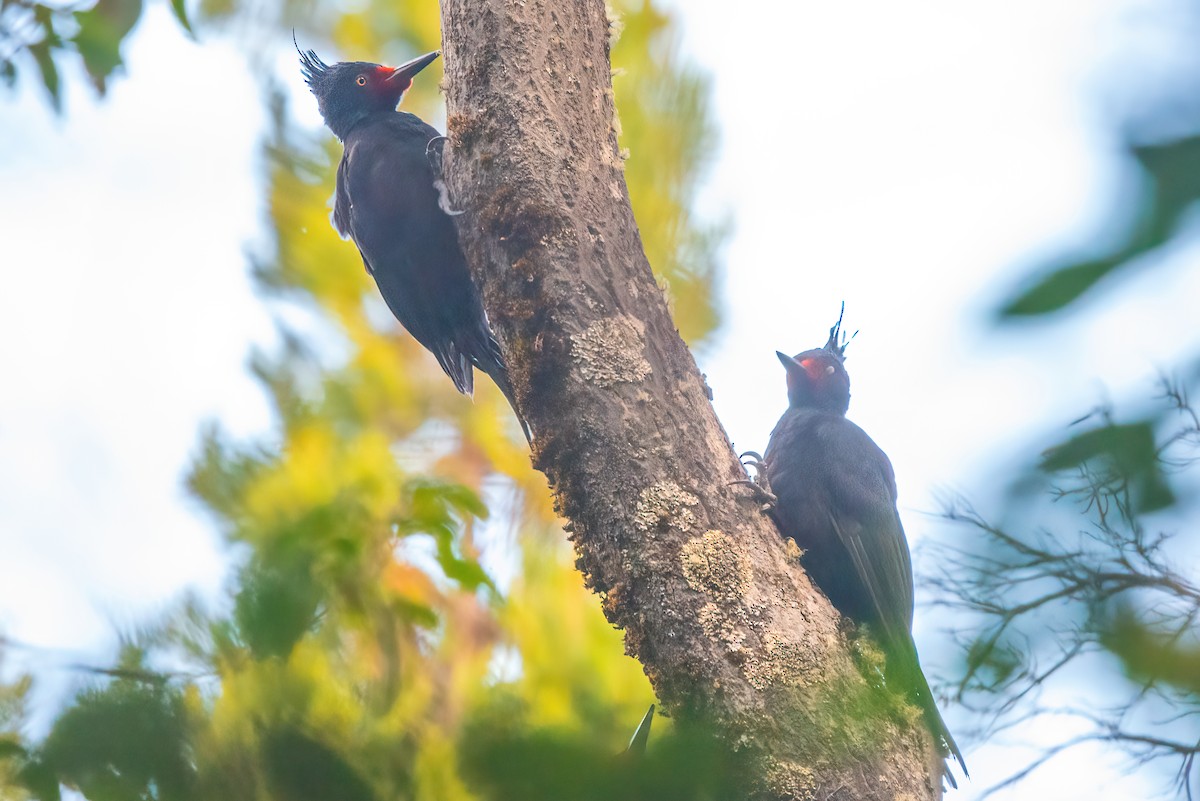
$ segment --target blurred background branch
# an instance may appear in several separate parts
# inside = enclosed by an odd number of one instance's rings
[[[1186,514],[1194,512],[1190,493],[1176,492],[1174,486],[1193,488],[1200,475],[1200,420],[1181,382],[1164,377],[1149,418],[1122,423],[1106,408],[1076,422],[1073,434],[1048,450],[1011,491],[1003,524],[992,523],[963,500],[953,501],[945,516],[959,531],[926,549],[925,557],[938,568],[928,581],[938,603],[952,610],[964,662],[951,694],[977,717],[979,740],[1017,731],[1037,720],[1057,720],[1078,732],[1050,746],[988,792],[1010,787],[1065,751],[1088,742],[1104,743],[1124,753],[1134,766],[1167,761],[1175,767],[1174,789],[1191,799],[1197,788],[1196,758],[1200,751],[1200,592]]]

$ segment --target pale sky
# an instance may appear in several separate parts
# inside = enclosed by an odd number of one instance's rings
[[[1032,264],[1103,229],[1111,193],[1131,178],[1114,156],[1112,100],[1102,89],[1112,77],[1159,63],[1177,44],[1144,13],[1167,5],[1117,0],[772,3],[682,2],[688,53],[711,71],[722,144],[704,203],[733,213],[736,229],[726,252],[725,331],[703,362],[720,416],[739,448],[761,448],[785,404],[782,371],[773,353],[819,346],[845,299],[847,329],[861,331],[848,352],[853,394],[850,416],[870,433],[895,463],[910,540],[936,528],[928,515],[945,489],[988,500],[988,466],[1027,452],[1039,432],[1056,430],[1104,398],[1147,398],[1156,370],[1200,351],[1194,308],[1200,272],[1165,268],[1114,284],[1076,321],[999,334],[985,326],[985,312]],[[203,419],[215,417],[241,437],[269,427],[269,409],[244,366],[251,345],[274,341],[269,312],[251,293],[246,254],[263,217],[258,146],[264,120],[256,79],[234,47],[215,38],[199,46],[184,39],[163,7],[154,5],[127,49],[129,77],[116,80],[106,101],[93,100],[77,73],[68,78],[67,117],[55,120],[30,80],[0,100],[0,255],[5,281],[0,316],[0,631],[68,661],[105,652],[115,628],[131,628],[189,588],[214,598],[227,561],[210,521],[187,498],[180,481]],[[1144,797],[1159,786],[1122,778],[1118,758],[1095,751],[1062,758],[1005,798],[1120,799]],[[1021,764],[1022,755],[1000,746],[967,747],[974,780],[952,798],[970,799]],[[918,640],[930,663],[938,642],[936,627],[918,623]],[[298,72],[281,74],[303,98]],[[300,108],[302,121],[317,126],[315,109]]]

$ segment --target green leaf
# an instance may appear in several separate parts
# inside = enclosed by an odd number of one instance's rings
[[[475,560],[462,558],[454,552],[453,543],[449,537],[437,537],[437,558],[439,565],[448,578],[457,582],[465,589],[473,591],[484,585],[494,590],[494,584],[482,567]]]
[[[177,20],[187,33],[193,37],[196,35],[188,17],[185,0],[170,0],[171,9]]]
[[[251,564],[243,574],[241,591],[237,595],[234,612],[240,634],[256,658],[286,657],[295,645],[314,625],[323,595],[322,587],[313,579],[311,559],[297,555],[279,560],[282,564]]]
[[[483,520],[488,519],[489,511],[479,496],[470,488],[460,484],[444,484],[441,488],[442,498],[451,506],[459,511]]]
[[[1017,317],[1043,315],[1062,309],[1079,298],[1089,289],[1124,263],[1125,253],[1118,257],[1083,262],[1058,269],[1045,275],[1026,291],[1006,303],[999,312],[1001,317]]]
[[[477,494],[465,486],[426,478],[419,478],[407,482],[409,515],[396,523],[400,535],[422,533],[432,536],[437,546],[436,558],[440,567],[447,577],[458,583],[465,589],[473,591],[481,586],[494,587],[493,582],[476,560],[462,556],[456,547],[463,524],[463,516],[472,516],[485,520],[489,511]]]
[[[1174,228],[1177,221],[1188,208],[1200,198],[1200,134],[1165,143],[1131,148],[1131,153],[1152,182],[1154,192],[1151,212],[1146,227],[1163,238]]]
[[[1128,675],[1140,682],[1165,682],[1193,695],[1200,694],[1200,649],[1187,641],[1154,629],[1128,604],[1124,604],[1111,614],[1101,634],[1101,643],[1122,661]]]
[[[277,797],[294,801],[373,801],[376,797],[370,786],[358,771],[338,751],[292,726],[281,726],[267,731],[262,736],[262,750],[263,762],[268,781]]]
[[[16,756],[22,757],[27,754],[26,749],[19,744],[16,740],[6,738],[0,738],[0,759],[3,759]]]
[[[748,777],[744,772],[750,763],[695,722],[658,735],[650,749],[635,760],[617,756],[613,741],[557,729],[529,728],[516,704],[503,700],[476,712],[465,729],[457,750],[464,775],[477,794],[492,801],[668,801],[745,798]]]
[[[989,636],[980,636],[971,642],[966,653],[966,673],[975,682],[993,691],[1001,690],[1020,670],[1022,662],[1022,656],[1019,650],[1008,643],[1000,642]]]
[[[1091,430],[1075,436],[1044,453],[1039,466],[1043,471],[1054,472],[1080,466],[1093,459],[1104,456],[1110,457],[1122,463],[1132,462],[1141,465],[1152,463],[1155,457],[1152,425],[1148,420],[1131,424],[1114,424]]]
[[[154,798],[164,801],[181,801],[188,798],[195,779],[195,768],[189,756],[187,717],[180,693],[165,686],[118,679],[104,688],[83,691],[55,724],[43,747],[44,760],[68,783],[76,787],[91,801],[121,801],[125,799]]]
[[[406,488],[410,494],[411,516],[418,521],[446,521],[452,519],[452,511],[462,512],[480,519],[487,519],[489,513],[486,506],[476,493],[466,486],[427,478],[417,478],[410,481]]]
[[[99,0],[93,8],[74,14],[79,29],[72,40],[79,52],[95,87],[102,96],[106,90],[108,77],[123,63],[120,51],[122,43],[139,19],[142,9],[142,0]]]
[[[201,429],[199,454],[195,457],[187,481],[189,489],[219,518],[228,523],[234,523],[244,515],[243,489],[258,478],[271,461],[271,455],[262,448],[254,445],[238,446],[213,422],[207,422]]]
[[[57,774],[51,765],[39,758],[35,758],[25,763],[16,774],[16,778],[22,786],[29,790],[38,801],[61,801],[60,781]]]
[[[1142,183],[1150,189],[1122,211],[1132,221],[1128,235],[1108,253],[1092,258],[1034,271],[1039,275],[1028,288],[1003,304],[998,311],[999,320],[1043,315],[1058,311],[1077,301],[1109,275],[1138,266],[1136,259],[1168,243],[1175,233],[1184,214],[1200,197],[1200,137],[1189,137],[1163,144],[1130,147],[1128,152],[1140,171]]]
[[[1127,424],[1111,424],[1082,433],[1047,451],[1039,464],[1040,470],[1054,472],[1082,467],[1090,463],[1097,463],[1115,479],[1128,482],[1131,496],[1139,511],[1148,512],[1164,508],[1175,502],[1175,496],[1165,477],[1155,443],[1153,421],[1146,420]]]
[[[405,600],[395,600],[392,606],[398,616],[415,624],[426,628],[433,629],[439,624],[440,619],[436,611],[427,605]]]
[[[51,52],[51,39],[47,38],[37,43],[30,45],[28,49],[39,69],[43,84],[49,94],[52,106],[56,112],[61,113],[62,105],[60,77]]]

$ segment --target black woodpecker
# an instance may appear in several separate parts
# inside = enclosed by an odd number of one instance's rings
[[[396,109],[414,77],[440,55],[435,50],[394,68],[366,62],[340,62],[328,66],[311,50],[299,52],[303,73],[327,126],[345,147],[337,173],[333,223],[339,234],[354,241],[385,302],[404,328],[434,356],[460,393],[471,395],[474,384],[473,367],[489,375],[507,398],[529,439],[530,431],[518,409],[501,349],[489,325],[479,291],[472,280],[431,158],[442,138],[438,131],[414,115]]]
[[[803,552],[802,563],[810,577],[845,618],[868,627],[886,654],[885,680],[889,686],[899,689],[920,708],[944,758],[952,755],[966,774],[964,759],[939,712],[920,665],[912,634],[914,595],[910,553],[897,509],[897,490],[891,461],[863,430],[846,418],[850,397],[849,378],[844,365],[845,342],[839,345],[840,318],[825,346],[792,356],[776,352],[786,371],[789,406],[773,430],[763,462],[774,499],[772,512],[783,534],[794,540]],[[944,775],[956,786],[948,767]]]

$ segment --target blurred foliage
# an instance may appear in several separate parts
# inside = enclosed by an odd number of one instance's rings
[[[188,723],[182,690],[162,683],[154,684],[121,678],[106,685],[81,692],[72,705],[59,719],[39,750],[38,758],[42,765],[52,768],[61,781],[78,788],[85,796],[96,801],[122,801],[128,799],[179,801],[192,797],[195,775],[188,753]]]
[[[1155,434],[1156,420],[1150,419],[1121,424],[1107,418],[1104,424],[1074,435],[1045,452],[1038,466],[1043,472],[1084,471],[1097,491],[1129,499],[1130,514],[1143,514],[1162,509],[1173,504],[1177,499],[1167,480],[1165,466],[1159,460]]]
[[[0,684],[0,798],[10,801],[25,801],[29,796],[26,790],[27,784],[21,773],[25,766],[27,753],[22,740],[23,729],[27,720],[29,695],[32,688],[32,678],[27,675],[20,675],[10,682]],[[4,659],[7,640],[0,636],[0,670],[5,668]]]
[[[614,76],[622,145],[629,149],[626,177],[648,259],[670,291],[673,318],[680,333],[695,350],[720,324],[720,312],[714,291],[719,272],[718,252],[731,227],[727,221],[713,223],[700,220],[690,207],[709,157],[716,149],[716,128],[706,115],[710,80],[693,68],[679,64],[677,35],[670,16],[649,2],[629,3],[620,15],[621,33],[612,52],[613,63],[621,68]]]
[[[1200,381],[1194,366],[1183,366],[1173,378],[1163,378],[1157,402],[1120,419],[1107,407],[1082,418],[1018,470],[995,522],[960,500],[946,514],[969,534],[928,549],[941,574],[932,582],[940,603],[953,608],[963,659],[956,696],[982,723],[975,739],[986,742],[1008,731],[1027,732],[1044,721],[1057,720],[1056,730],[1073,732],[984,794],[1013,785],[1060,753],[1085,743],[1104,743],[1127,758],[1132,770],[1164,764],[1174,775],[1165,795],[1193,797],[1200,788],[1200,574],[1196,568],[1196,492],[1200,484],[1200,416],[1188,396]],[[1200,74],[1182,58],[1160,73],[1141,63],[1153,85],[1141,83],[1117,139],[1129,176],[1112,194],[1112,218],[1090,247],[1054,258],[1027,276],[1022,287],[996,307],[996,321],[1008,325],[1055,318],[1070,324],[1086,307],[1085,300],[1119,287],[1118,277],[1144,276],[1191,242],[1194,210],[1200,197],[1200,121],[1194,102]],[[1173,31],[1194,31],[1200,5],[1191,2],[1157,7],[1147,15],[1154,24]]]
[[[690,799],[738,799],[744,797],[746,785],[728,750],[720,742],[699,732],[677,730],[657,743],[649,753],[635,758],[628,753],[614,754],[608,744],[582,734],[542,730],[512,736],[512,720],[522,715],[519,703],[497,703],[488,715],[476,716],[465,733],[460,756],[465,774],[493,801],[684,801]]]
[[[225,606],[214,611],[191,601],[134,638],[115,667],[84,671],[89,679],[43,739],[30,741],[14,729],[0,755],[0,778],[45,800],[57,796],[60,782],[96,801],[198,799],[359,799],[592,798],[600,788],[627,788],[626,798],[736,797],[713,743],[659,726],[643,760],[617,759],[653,697],[648,680],[583,586],[542,476],[531,469],[526,445],[502,396],[490,382],[481,382],[473,401],[458,394],[429,354],[402,331],[385,308],[353,245],[337,238],[328,217],[340,146],[326,130],[300,130],[291,120],[281,91],[266,78],[272,123],[264,146],[269,242],[252,253],[253,276],[264,298],[279,312],[279,349],[252,354],[250,365],[276,412],[274,431],[253,441],[238,441],[213,422],[203,432],[187,485],[225,537],[236,560]],[[681,329],[694,343],[713,335],[718,319],[713,291],[722,226],[704,228],[691,208],[713,137],[705,78],[679,59],[673,20],[649,1],[629,0],[612,9],[624,22],[614,61],[622,71],[616,90],[631,193],[648,253],[670,291]],[[200,31],[243,18],[271,22],[277,41],[301,17],[297,39],[331,61],[341,57],[393,62],[438,44],[437,3],[370,0],[352,7],[323,1],[270,8],[224,0],[207,0],[196,13]],[[70,35],[101,90],[141,5],[101,27],[108,5],[81,13],[83,35]],[[406,97],[405,108],[434,121],[441,117],[436,62]],[[299,67],[278,79],[301,86]]]
[[[1184,234],[1189,213],[1200,196],[1200,134],[1149,144],[1127,144],[1124,155],[1131,162],[1138,191],[1123,194],[1117,202],[1115,229],[1124,232],[1097,255],[1084,258],[1066,258],[1037,269],[1025,288],[1000,307],[1000,320],[1012,321],[1059,312],[1076,303],[1106,279],[1119,273],[1131,273],[1154,265],[1154,256]]]
[[[1106,408],[1076,422],[1085,429],[1052,446],[1011,491],[1004,520],[994,524],[960,501],[947,516],[970,529],[974,536],[941,543],[931,550],[938,572],[932,583],[940,602],[953,608],[964,660],[955,694],[984,724],[977,737],[984,740],[1037,719],[1068,719],[1074,733],[992,789],[1013,785],[1060,752],[1087,742],[1103,742],[1123,750],[1136,764],[1167,763],[1175,773],[1174,791],[1191,798],[1200,783],[1195,761],[1200,754],[1200,578],[1195,571],[1195,542],[1172,536],[1172,529],[1186,529],[1195,507],[1189,500],[1200,478],[1200,416],[1189,400],[1185,382],[1163,380],[1159,403],[1130,422],[1121,422]]]
[[[80,57],[90,82],[98,94],[105,95],[109,80],[123,65],[121,50],[142,15],[143,0],[99,0],[92,4],[52,3],[46,4],[29,0],[0,0],[0,78],[11,87],[22,70],[34,69],[55,110],[61,111],[63,95],[62,67],[75,53]],[[170,7],[180,25],[189,35],[192,31],[184,0],[170,0]]]

